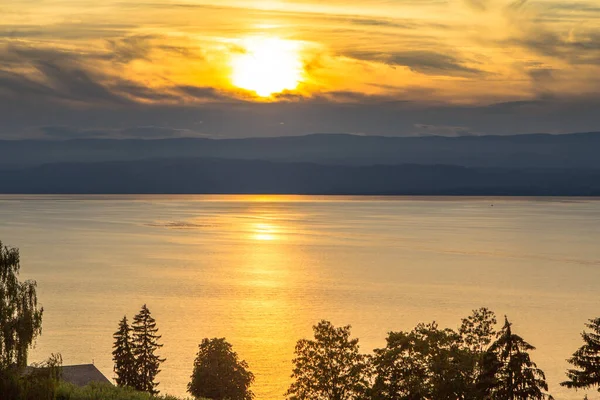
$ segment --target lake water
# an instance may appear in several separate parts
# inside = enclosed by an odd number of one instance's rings
[[[37,279],[39,298],[45,309],[42,335],[29,361],[39,361],[54,351],[62,353],[65,364],[94,363],[107,377],[112,377],[112,336],[122,315],[133,317],[143,303],[147,303],[158,323],[164,346],[160,354],[168,359],[159,378],[161,392],[184,396],[198,344],[204,337],[226,337],[256,375],[254,389],[258,400],[281,399],[289,384],[295,340],[312,335],[311,325],[325,318],[337,325],[351,324],[364,352],[383,346],[387,331],[410,329],[419,322],[438,321],[442,326],[455,327],[472,309],[486,306],[511,319],[516,331],[538,348],[532,357],[546,373],[556,399],[581,399],[584,392],[574,393],[558,387],[567,366],[565,360],[581,343],[579,335],[587,319],[600,316],[600,201],[587,199],[393,198],[238,196],[195,196],[83,197],[1,196],[0,201],[0,241],[21,249],[23,278]]]

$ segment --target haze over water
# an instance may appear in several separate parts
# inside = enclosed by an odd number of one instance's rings
[[[484,306],[510,318],[516,332],[537,347],[532,359],[547,373],[551,393],[558,399],[581,399],[584,394],[558,388],[568,364],[564,360],[582,344],[579,335],[587,319],[600,316],[600,201],[587,199],[391,198],[236,196],[183,196],[89,197],[0,196],[0,241],[21,249],[22,277],[38,280],[38,296],[45,310],[42,335],[30,361],[39,361],[53,352],[61,352],[66,364],[94,362],[107,376],[112,377],[112,336],[122,315],[133,317],[146,302],[157,320],[164,346],[160,354],[168,359],[158,377],[161,392],[184,396],[199,342],[205,337],[226,337],[257,377],[254,390],[259,400],[281,399],[288,386],[295,341],[312,334],[311,326],[323,318],[337,325],[351,324],[364,352],[383,346],[388,330],[410,330],[419,322],[437,321],[442,327],[455,327],[470,310]]]

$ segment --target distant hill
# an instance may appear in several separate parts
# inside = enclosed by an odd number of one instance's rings
[[[546,134],[502,136],[438,137],[382,137],[322,134],[294,137],[235,139],[226,140],[204,139],[123,140],[109,139],[89,139],[58,141],[27,140],[23,141],[0,141],[0,169],[38,165],[60,162],[89,162],[134,161],[157,158],[215,158],[241,160],[257,160],[281,162],[304,162],[333,165],[371,165],[378,164],[397,165],[408,164],[435,165],[439,164],[483,168],[600,168],[600,133],[579,133],[577,134],[551,135]]]
[[[337,166],[306,163],[281,163],[266,161],[211,159],[156,159],[152,160],[92,163],[59,163],[0,171],[0,193],[103,194],[156,194],[254,194],[258,193],[293,194],[452,195],[547,195],[600,196],[600,170],[562,169],[470,168],[458,166],[433,165],[429,166],[412,165]]]

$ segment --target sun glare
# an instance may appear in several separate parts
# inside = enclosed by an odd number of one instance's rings
[[[253,239],[260,241],[274,241],[276,238],[276,230],[274,226],[270,224],[266,223],[258,223],[253,228]]]
[[[242,40],[243,53],[235,56],[232,60],[232,84],[239,88],[255,92],[258,96],[265,97],[288,90],[293,90],[297,88],[302,78],[303,67],[299,51],[299,43],[278,38],[254,37]]]

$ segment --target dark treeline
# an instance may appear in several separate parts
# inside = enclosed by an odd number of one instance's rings
[[[410,331],[389,332],[385,346],[365,355],[360,351],[358,338],[352,338],[350,326],[336,327],[326,320],[313,326],[314,338],[298,340],[293,361],[292,383],[285,395],[288,400],[534,400],[551,399],[544,373],[531,358],[531,353],[535,348],[515,332],[507,317],[499,327],[494,312],[482,307],[462,320],[456,329],[442,328],[435,323],[420,324]],[[35,281],[20,282],[18,278],[20,267],[18,250],[0,244],[0,400],[172,400],[172,397],[159,397],[157,376],[165,359],[156,354],[161,347],[157,324],[147,306],[143,306],[130,325],[126,317],[121,320],[114,335],[113,359],[117,386],[124,388],[120,393],[113,387],[77,389],[61,384],[62,357],[53,354],[46,362],[27,368],[28,351],[41,333],[43,310],[38,306]],[[251,389],[254,377],[247,363],[240,359],[230,343],[223,338],[204,339],[200,341],[187,390],[196,399],[229,400],[252,400],[255,396]],[[589,321],[582,336],[583,344],[568,361],[572,365],[562,386],[577,390],[600,389],[600,317]]]

